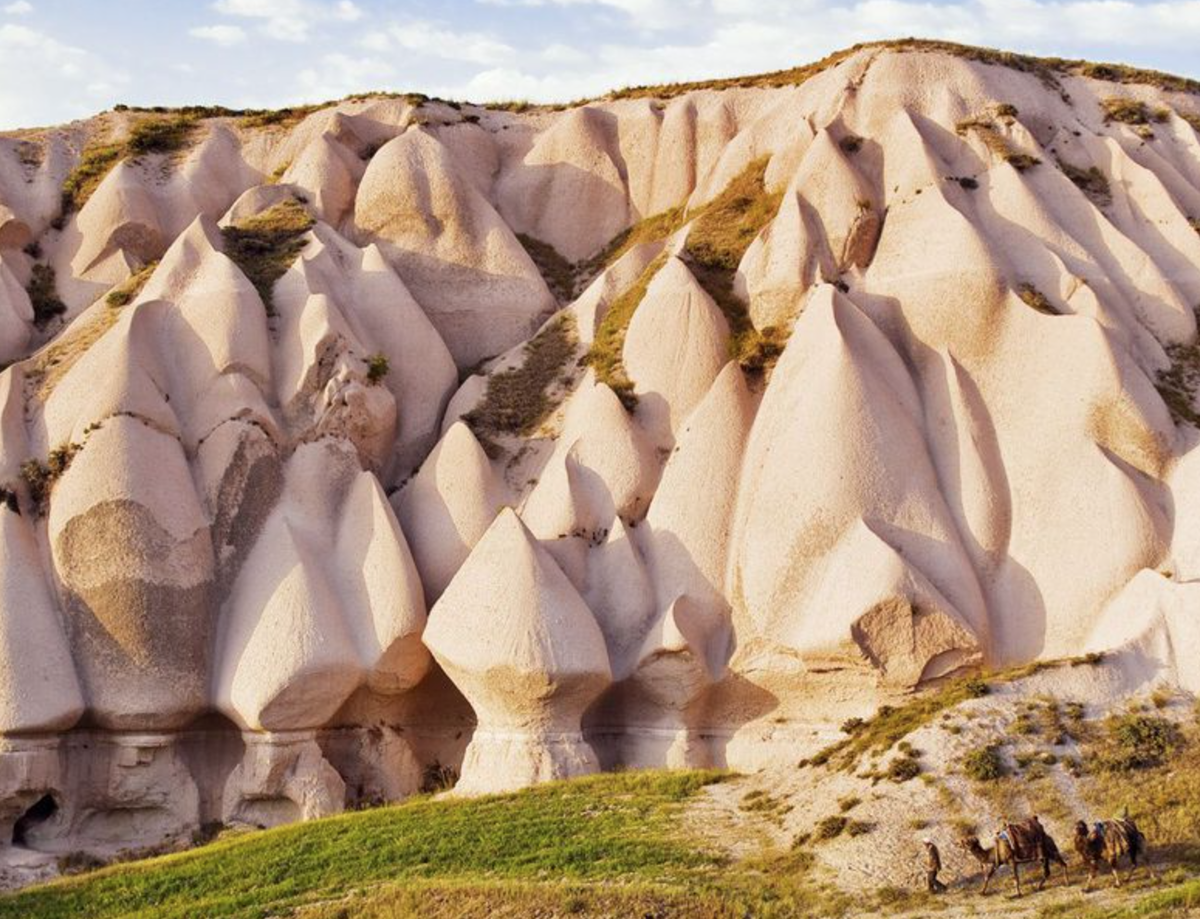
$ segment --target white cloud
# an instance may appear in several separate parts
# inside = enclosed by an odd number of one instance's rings
[[[713,4],[708,0],[476,0],[486,5],[506,7],[542,7],[546,6],[573,7],[591,6],[608,8],[626,14],[632,24],[641,29],[658,30],[667,29],[694,22],[697,16],[710,12]]]
[[[220,24],[208,26],[196,27],[189,30],[189,34],[193,37],[213,43],[223,47],[230,47],[244,42],[247,37],[246,32],[238,26]]]
[[[26,15],[32,13],[34,9],[33,5],[25,0],[16,0],[16,2],[9,3],[3,7],[3,12],[10,15]]]
[[[363,45],[373,50],[382,51],[398,48],[415,55],[483,65],[495,65],[514,59],[518,53],[510,45],[488,34],[469,30],[456,30],[441,24],[423,20],[411,20],[389,26],[385,31],[371,33],[362,40]]]
[[[1161,0],[1147,3],[1124,0],[965,0],[946,4],[917,0],[630,0],[476,0],[483,4],[506,7],[567,6],[627,14],[626,26],[597,28],[604,40],[574,55],[550,43],[539,52],[522,54],[438,91],[477,99],[525,97],[538,101],[561,101],[628,85],[739,75],[796,66],[858,42],[914,35],[1035,53],[1124,60],[1151,65],[1164,54],[1190,60],[1200,39],[1200,0]],[[670,27],[671,42],[662,42],[658,30],[622,41],[621,29],[656,30]]]
[[[64,43],[40,31],[20,25],[4,24],[0,26],[0,57],[8,74],[20,74],[20,79],[0,80],[0,123],[9,126],[27,126],[44,125],[89,115],[113,102],[117,88],[128,82],[127,74],[90,52]]]
[[[395,70],[388,62],[372,57],[352,57],[343,53],[331,53],[322,57],[316,66],[311,66],[300,71],[297,75],[297,81],[302,93],[298,98],[308,101],[321,101],[340,98],[355,92],[386,88],[395,76]]]
[[[261,21],[262,33],[275,40],[290,42],[307,42],[310,38],[313,27],[319,24],[332,22],[351,23],[359,21],[364,15],[363,10],[351,0],[339,0],[335,3],[325,3],[314,0],[216,0],[212,7],[221,14]]]

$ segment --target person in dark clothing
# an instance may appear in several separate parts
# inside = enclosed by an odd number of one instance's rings
[[[938,875],[942,867],[940,853],[937,847],[930,838],[924,838],[923,842],[926,852],[926,868],[927,888],[930,893],[941,893],[947,889],[945,884],[938,879]]]

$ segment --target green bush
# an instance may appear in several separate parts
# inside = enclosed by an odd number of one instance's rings
[[[1007,774],[1007,770],[1005,766],[998,746],[992,745],[971,751],[963,758],[962,767],[965,774],[971,779],[981,782],[990,782],[999,780]]]
[[[34,315],[34,323],[39,328],[43,328],[52,318],[66,313],[67,307],[58,296],[56,282],[56,273],[53,267],[43,264],[35,264],[32,269],[31,276],[27,289]]]
[[[370,385],[378,385],[387,375],[390,369],[388,357],[381,353],[377,353],[368,357],[366,361],[367,367],[367,380]]]
[[[1127,771],[1160,765],[1182,742],[1178,727],[1168,719],[1158,716],[1138,714],[1111,715],[1105,724],[1107,741],[1100,757],[1100,764],[1109,771]]]
[[[819,821],[814,829],[813,836],[814,840],[819,842],[835,838],[843,832],[850,821],[844,816],[828,816]]]
[[[887,769],[886,774],[887,778],[896,783],[902,783],[917,777],[921,772],[921,766],[915,758],[908,756],[902,756],[892,760]]]
[[[871,832],[874,828],[874,824],[864,821],[852,820],[847,823],[845,831],[849,836],[854,837],[860,836]]]
[[[39,516],[44,515],[47,509],[50,493],[55,482],[66,472],[74,458],[82,448],[80,444],[68,442],[57,447],[50,452],[46,464],[32,458],[26,461],[20,466],[20,473],[28,488],[35,512]]]
[[[988,682],[980,677],[976,676],[970,678],[965,681],[964,686],[965,694],[971,698],[980,698],[986,696],[990,693],[990,686]]]

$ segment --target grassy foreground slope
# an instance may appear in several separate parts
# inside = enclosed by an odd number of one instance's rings
[[[736,797],[747,778],[716,772],[641,772],[604,775],[547,785],[513,794],[469,800],[417,799],[404,804],[228,838],[188,852],[118,865],[0,897],[0,917],[245,917],[292,916],[314,919],[618,916],[724,919],[755,917],[970,915],[1055,919],[1067,915],[1098,919],[1188,916],[1200,903],[1200,881],[1182,876],[1156,881],[1144,876],[1129,889],[1082,895],[1077,887],[1054,889],[1018,905],[1000,892],[985,900],[974,893],[976,882],[936,901],[914,890],[866,885],[852,897],[834,887],[808,851],[786,849],[736,860],[688,833],[684,812],[720,783]]]
[[[384,882],[520,882],[551,878],[581,882],[597,879],[678,884],[716,867],[718,859],[675,836],[673,816],[683,802],[705,785],[721,780],[721,773],[622,774],[554,784],[511,795],[459,801],[416,800],[406,804],[231,838],[192,851],[114,867],[0,898],[0,917],[152,915],[156,917],[274,915],[314,902],[331,901]]]

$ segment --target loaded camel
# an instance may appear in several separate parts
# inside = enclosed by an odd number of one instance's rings
[[[1018,897],[1022,895],[1019,865],[1041,863],[1044,876],[1036,889],[1042,890],[1050,877],[1050,866],[1052,862],[1062,865],[1066,884],[1070,882],[1069,870],[1066,862],[1054,841],[1034,816],[1024,823],[1008,824],[996,835],[994,848],[983,848],[977,836],[964,837],[959,842],[979,863],[985,874],[981,893],[986,894],[991,879],[999,868],[1007,864],[1012,870]]]
[[[1085,891],[1090,888],[1098,870],[1103,864],[1107,864],[1113,875],[1116,887],[1120,887],[1122,882],[1118,868],[1120,859],[1124,857],[1129,858],[1130,868],[1126,880],[1131,879],[1141,858],[1149,868],[1146,839],[1126,811],[1120,819],[1098,822],[1090,829],[1084,820],[1077,821],[1075,829],[1074,848],[1088,868],[1089,873]]]

